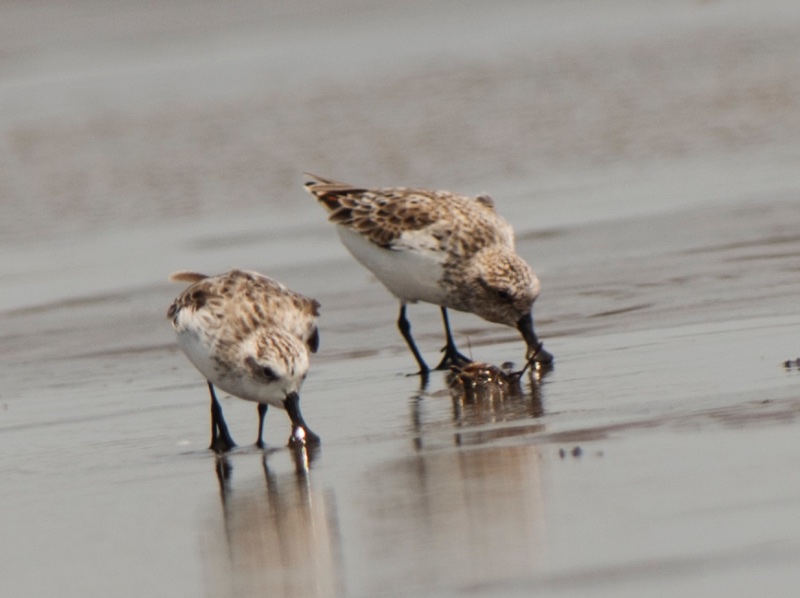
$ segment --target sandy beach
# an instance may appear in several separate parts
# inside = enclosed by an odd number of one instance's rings
[[[239,0],[219,5],[183,0],[165,5],[81,0],[63,6],[46,0],[0,7],[0,532],[0,578],[15,596],[514,596],[591,597],[792,595],[800,589],[800,368],[782,364],[800,356],[800,6],[790,0],[637,2],[410,2],[342,0],[285,4]],[[449,389],[443,372],[422,385],[396,326],[397,301],[343,249],[324,211],[302,188],[304,171],[370,186],[404,185],[489,194],[516,230],[518,252],[537,270],[543,289],[535,308],[536,331],[556,360],[554,370],[524,378],[521,394],[493,402],[468,400]],[[255,406],[227,396],[221,401],[238,449],[220,458],[210,451],[206,383],[176,346],[165,310],[182,287],[167,279],[176,269],[219,273],[235,267],[259,270],[322,302],[321,344],[302,392],[303,414],[323,442],[318,451],[290,450],[288,417],[275,409],[267,415],[265,452],[255,448]],[[458,312],[451,317],[459,348],[480,361],[521,363],[525,346],[516,331]],[[420,350],[434,363],[443,342],[438,308],[416,304],[408,308]]]

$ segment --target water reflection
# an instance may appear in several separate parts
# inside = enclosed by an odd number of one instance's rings
[[[350,579],[357,579],[357,595],[376,595],[388,587],[400,587],[405,595],[424,595],[434,588],[446,588],[455,595],[461,591],[482,593],[493,584],[528,578],[542,564],[545,542],[541,457],[538,445],[496,442],[500,439],[541,431],[545,425],[538,420],[544,415],[542,384],[548,370],[529,371],[521,383],[508,385],[484,384],[485,378],[452,380],[447,388],[433,393],[421,391],[412,398],[411,418],[415,452],[371,471],[358,487],[356,503],[348,506],[361,514],[359,528],[350,531],[348,562],[370,562],[370,569],[351,572]]]
[[[222,455],[216,459],[215,470],[219,484],[224,527],[224,543],[213,542],[211,561],[215,573],[206,580],[209,596],[274,596],[297,597],[331,596],[341,593],[341,581],[335,507],[332,497],[314,488],[309,475],[310,466],[316,455],[303,447],[289,449],[293,460],[293,470],[275,473],[268,463],[270,458],[285,457],[285,450],[260,457],[264,482],[256,483],[259,477],[251,476],[234,485],[233,465],[230,457]],[[244,462],[249,455],[237,455],[236,467],[254,464]]]
[[[541,563],[544,540],[543,493],[540,472],[540,455],[536,446],[484,446],[479,449],[453,449],[421,451],[372,472],[359,487],[358,503],[351,506],[361,514],[361,525],[350,533],[360,536],[349,544],[359,549],[353,560],[370,562],[369,570],[358,571],[358,595],[377,595],[389,587],[401,587],[403,595],[424,595],[434,588],[446,588],[455,595],[461,590],[485,589],[495,583],[527,578]]]

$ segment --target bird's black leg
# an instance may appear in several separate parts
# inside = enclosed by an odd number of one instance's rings
[[[259,419],[258,424],[258,434],[256,443],[255,443],[257,447],[262,448],[264,447],[264,443],[262,438],[263,430],[263,424],[265,416],[267,412],[268,405],[263,403],[259,403],[257,407]]]
[[[446,335],[446,345],[442,350],[445,354],[441,361],[435,369],[438,370],[444,370],[449,369],[451,365],[460,366],[470,363],[472,360],[463,355],[457,349],[451,332],[446,307],[441,307],[441,311]]]
[[[420,368],[419,374],[424,376],[428,374],[430,370],[421,355],[415,343],[411,334],[411,327],[406,315],[406,304],[401,304],[399,316],[397,323],[400,331],[403,337],[407,343],[415,358]]]
[[[209,448],[219,453],[228,451],[235,447],[236,445],[231,436],[224,418],[221,407],[216,397],[213,385],[208,381],[208,386],[211,398],[211,413],[212,435],[211,443]]]

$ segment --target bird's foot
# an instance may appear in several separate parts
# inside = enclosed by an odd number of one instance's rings
[[[441,361],[434,370],[440,371],[445,370],[450,370],[452,365],[459,368],[469,364],[473,361],[462,354],[453,346],[445,346],[442,350],[445,354]]]
[[[220,435],[213,439],[212,440],[209,449],[219,454],[225,453],[231,450],[237,446],[229,436],[227,438]]]

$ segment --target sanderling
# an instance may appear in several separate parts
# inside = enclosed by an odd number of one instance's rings
[[[235,444],[230,435],[214,390],[214,385],[235,396],[258,403],[258,427],[257,446],[263,447],[262,432],[268,404],[286,410],[292,422],[291,443],[319,443],[319,437],[308,429],[299,409],[299,392],[309,366],[309,351],[316,352],[319,342],[316,320],[319,302],[292,291],[281,283],[255,272],[233,270],[217,276],[210,276],[189,272],[179,272],[172,275],[171,280],[193,283],[169,306],[167,314],[176,332],[178,345],[197,369],[206,377],[211,397],[212,440],[210,448],[219,452],[230,450]]]
[[[411,335],[410,324],[406,316],[406,304],[421,301],[440,305],[446,336],[443,359],[436,369],[470,362],[456,348],[449,325],[447,308],[474,313],[489,321],[517,327],[527,344],[527,360],[547,364],[553,363],[553,356],[544,349],[534,333],[532,307],[540,291],[540,282],[526,262],[515,253],[513,228],[496,213],[492,199],[485,195],[470,197],[444,191],[403,188],[370,189],[357,187],[309,174],[312,179],[304,185],[330,212],[329,220],[336,224],[342,242],[359,262],[373,272],[400,301],[398,327],[420,367],[420,374],[426,374],[429,370]]]

